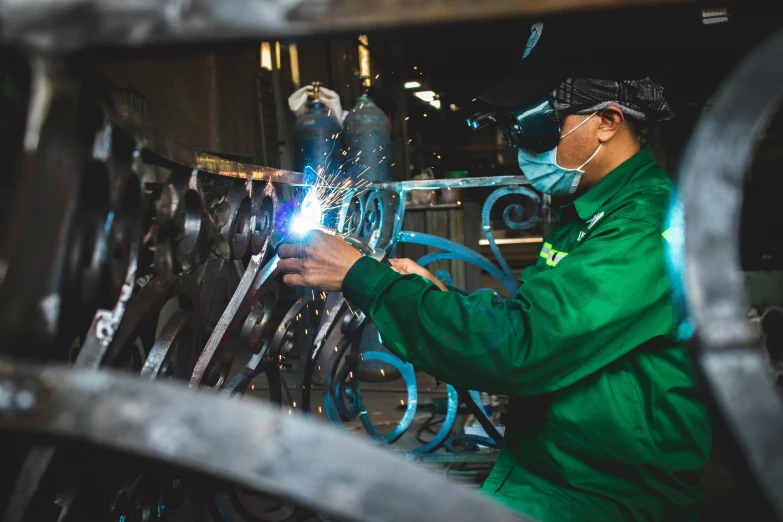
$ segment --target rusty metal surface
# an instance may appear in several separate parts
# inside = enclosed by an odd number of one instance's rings
[[[650,5],[684,3],[689,0],[498,0],[487,3],[468,0],[257,0],[250,2],[243,0],[137,0],[130,2],[123,0],[3,0],[0,4],[0,18],[4,39],[45,53],[64,53],[91,46],[104,45],[138,46],[144,44],[225,40],[242,38],[291,37],[344,31],[492,19],[556,13],[572,10],[631,8]]]

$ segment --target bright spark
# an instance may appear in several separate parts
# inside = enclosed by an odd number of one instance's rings
[[[345,164],[332,163],[331,159],[316,168],[309,166],[305,167],[305,173],[311,184],[306,193],[299,208],[288,221],[288,232],[293,235],[301,237],[311,230],[322,226],[330,222],[329,216],[343,208],[345,197],[353,198],[358,197],[369,188],[370,181],[363,177],[371,167],[360,161],[361,151],[348,156],[349,147],[340,153],[346,158]],[[338,132],[333,139],[339,136]]]
[[[292,220],[291,227],[291,231],[297,235],[303,235],[322,224],[323,216],[323,210],[321,201],[319,200],[317,190],[310,189],[303,201],[299,214]]]

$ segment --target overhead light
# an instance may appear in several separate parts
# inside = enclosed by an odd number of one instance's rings
[[[270,71],[273,69],[271,49],[271,46],[269,42],[262,42],[260,48],[260,67],[266,69]]]
[[[369,78],[371,75],[371,63],[370,52],[368,44],[368,40],[366,35],[360,35],[359,39],[360,43],[358,47],[359,67],[360,77],[365,78]]]
[[[730,20],[729,19],[728,17],[709,17],[711,18],[706,18],[702,20],[703,25],[712,25],[717,24],[726,23]]]
[[[437,109],[441,109],[441,102],[437,95],[434,91],[418,91],[414,92],[414,96],[427,103],[433,107]]]
[[[725,23],[729,21],[729,13],[727,8],[708,8],[701,10],[702,22],[703,25],[713,25],[718,24]]]
[[[452,103],[452,104],[449,105],[449,107],[451,111],[455,111],[459,110],[459,107]]]
[[[421,83],[417,81],[410,81],[404,83],[404,88],[407,89],[414,89],[419,88],[421,87]]]
[[[298,89],[300,86],[300,72],[299,67],[298,48],[296,43],[291,43],[289,46],[289,56],[291,68],[292,80],[294,87]]]
[[[435,99],[436,95],[437,94],[433,91],[418,91],[414,93],[414,97],[415,96],[423,101],[428,103]]]
[[[720,16],[728,16],[728,9],[724,7],[722,8],[706,8],[701,10],[702,18],[706,18]]]

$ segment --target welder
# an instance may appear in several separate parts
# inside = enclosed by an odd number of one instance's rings
[[[508,419],[503,447],[482,491],[542,522],[587,521],[689,521],[698,519],[702,497],[700,482],[711,447],[711,424],[691,376],[687,357],[678,335],[680,325],[666,268],[667,214],[674,187],[666,172],[658,168],[650,148],[640,146],[638,131],[643,124],[674,117],[660,85],[646,76],[630,76],[605,56],[573,61],[550,59],[558,45],[557,28],[534,24],[519,70],[481,96],[492,109],[469,120],[475,128],[490,122],[499,124],[509,143],[518,149],[518,164],[532,186],[543,193],[563,197],[553,230],[545,238],[535,265],[524,270],[518,294],[497,304],[487,291],[468,295],[445,287],[430,273],[410,260],[393,260],[390,267],[360,253],[338,237],[314,231],[301,243],[280,246],[280,267],[286,284],[340,292],[375,323],[387,348],[413,365],[454,386],[510,396]]]

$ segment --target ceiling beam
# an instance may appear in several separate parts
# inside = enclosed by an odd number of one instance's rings
[[[252,38],[292,37],[362,30],[497,19],[600,9],[631,8],[644,6],[698,3],[693,0],[495,0],[488,2],[471,0],[161,0],[0,0],[0,24],[3,41],[48,54],[61,54],[99,45],[124,46],[196,42],[210,42]]]

